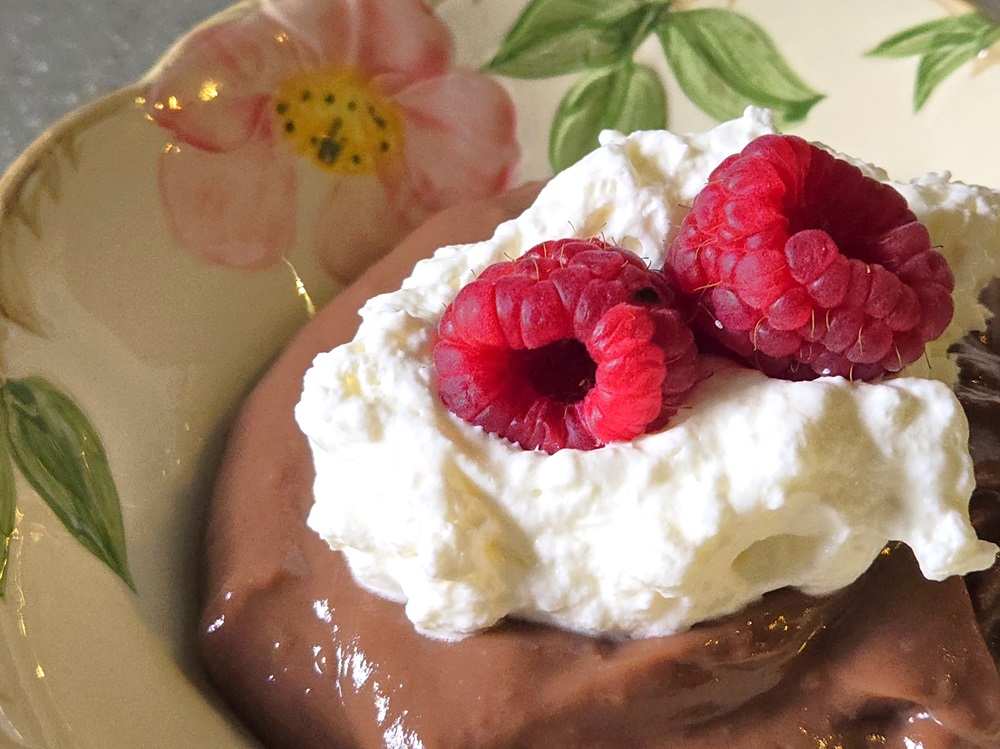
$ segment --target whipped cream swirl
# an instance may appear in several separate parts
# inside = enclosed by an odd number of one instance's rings
[[[767,112],[751,109],[744,117],[703,133],[681,136],[662,131],[603,135],[601,147],[550,181],[531,208],[480,244],[445,247],[417,265],[400,290],[369,300],[355,341],[316,357],[295,415],[311,446],[317,473],[309,525],[335,549],[343,551],[358,582],[381,595],[406,603],[406,613],[420,631],[435,637],[460,638],[510,615],[604,636],[664,636],[740,609],[769,591],[790,585],[818,595],[845,586],[862,574],[891,539],[910,545],[925,576],[935,580],[987,567],[995,561],[997,547],[977,539],[967,514],[974,482],[966,419],[949,386],[957,371],[945,352],[951,343],[986,319],[976,293],[999,271],[1000,195],[949,181],[948,175],[929,175],[906,185],[895,183],[956,271],[956,319],[921,364],[882,384],[853,383],[837,377],[798,383],[776,380],[718,358],[702,356],[702,382],[666,430],[592,451],[562,450],[553,455],[525,450],[456,418],[437,400],[432,353],[436,325],[458,289],[491,263],[519,256],[542,240],[600,235],[661,267],[666,245],[713,168],[754,138],[774,130]],[[866,172],[886,181],[886,174],[865,164]]]

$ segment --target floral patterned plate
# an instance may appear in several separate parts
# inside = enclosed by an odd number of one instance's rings
[[[551,175],[593,147],[601,128],[700,130],[753,104],[772,108],[785,128],[881,165],[900,178],[947,168],[963,180],[1000,186],[1000,157],[994,147],[1000,88],[1000,26],[960,1],[902,0],[789,3],[778,0],[444,0],[429,7],[419,0],[259,0],[238,5],[190,33],[142,81],[64,119],[38,140],[0,181],[0,665],[0,745],[20,747],[246,747],[255,745],[205,685],[192,652],[200,527],[228,421],[244,395],[288,337],[325,301],[424,217],[458,200],[493,195],[515,182]]]

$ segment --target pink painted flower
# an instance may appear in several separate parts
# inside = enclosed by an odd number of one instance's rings
[[[157,73],[145,98],[148,114],[175,138],[162,155],[159,174],[161,193],[171,230],[178,243],[212,263],[258,270],[278,263],[294,243],[299,209],[318,211],[313,238],[327,271],[345,281],[384,252],[403,232],[432,213],[459,201],[496,195],[507,187],[519,155],[515,137],[513,105],[503,88],[483,74],[453,67],[453,40],[447,27],[419,0],[263,0],[256,6],[238,8],[220,22],[199,29],[180,43]],[[299,183],[318,176],[328,185],[326,196],[317,206],[305,206]],[[347,251],[346,242],[360,242],[365,252]]]

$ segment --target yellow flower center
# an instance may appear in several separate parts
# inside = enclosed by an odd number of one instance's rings
[[[332,71],[304,73],[284,82],[277,93],[274,110],[279,130],[297,153],[308,157],[320,168],[339,174],[353,175],[374,173],[401,153],[404,136],[401,118],[396,103],[379,93],[351,67],[343,67]]]

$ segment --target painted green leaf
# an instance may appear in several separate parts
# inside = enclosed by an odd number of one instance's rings
[[[781,122],[801,121],[824,96],[807,85],[791,68],[765,31],[757,24],[739,13],[721,9],[701,9],[671,13],[661,22],[657,32],[669,63],[683,91],[696,106],[720,121],[740,116],[749,104],[771,108]]]
[[[962,65],[974,59],[983,51],[1000,41],[1000,25],[995,24],[979,13],[974,12],[958,16],[953,16],[917,25],[891,36],[884,40],[867,54],[874,56],[894,58],[913,56],[920,56],[913,96],[913,107],[915,111],[921,109],[935,89]]]
[[[134,584],[128,568],[124,530],[118,493],[100,437],[86,416],[72,400],[40,376],[6,381],[0,391],[7,421],[7,434],[14,461],[26,479],[75,538],[134,589]]]
[[[935,89],[949,76],[964,64],[974,59],[986,46],[990,46],[991,42],[984,45],[978,40],[952,45],[924,55],[919,62],[913,96],[913,110],[919,110],[926,102]]]
[[[506,36],[497,54],[484,68],[486,72],[517,78],[537,79],[608,66],[631,58],[634,51],[668,12],[669,3],[640,0],[531,0]]]
[[[942,47],[965,42],[981,33],[984,26],[990,26],[989,22],[978,13],[969,13],[958,16],[951,16],[926,22],[909,28],[888,37],[867,53],[870,56],[894,58],[922,55],[937,51]]]
[[[661,129],[666,127],[666,96],[662,81],[656,71],[644,65],[636,65],[629,60],[617,66],[596,71],[582,77],[564,96],[555,115],[550,136],[549,156],[552,169],[557,172],[574,163],[598,146],[598,136],[603,129],[616,129],[626,133],[647,129]]]
[[[0,409],[0,599],[5,594],[9,571],[8,565],[10,543],[13,537],[15,521],[15,492],[13,467],[9,449],[4,409]]]

